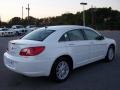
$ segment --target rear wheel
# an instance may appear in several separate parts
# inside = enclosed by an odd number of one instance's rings
[[[54,80],[58,82],[61,82],[67,80],[70,75],[72,68],[71,70],[70,64],[67,60],[66,58],[59,58],[54,64],[52,68],[51,75],[50,77]]]
[[[115,56],[115,51],[113,46],[110,46],[109,48],[106,56],[105,59],[107,62],[113,61],[113,60]]]
[[[3,32],[2,35],[3,36],[5,36]]]

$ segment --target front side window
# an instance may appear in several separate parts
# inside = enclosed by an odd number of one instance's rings
[[[67,32],[61,37],[60,41],[71,41],[84,40],[83,33],[82,34],[81,30],[72,30]]]
[[[90,40],[94,40],[100,35],[95,32],[91,30],[85,29],[84,31],[87,39]]]

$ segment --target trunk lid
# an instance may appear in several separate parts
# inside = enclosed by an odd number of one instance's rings
[[[9,42],[8,47],[8,53],[13,56],[19,56],[19,54],[21,50],[21,49],[29,47],[42,46],[43,46],[42,43],[43,42],[30,40],[25,40],[19,39],[21,40],[13,40]]]

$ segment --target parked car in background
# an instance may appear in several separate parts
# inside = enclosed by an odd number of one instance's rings
[[[24,75],[33,77],[40,76],[50,76],[52,79],[60,82],[65,80],[68,79],[68,78],[71,73],[71,71],[78,67],[100,60],[104,60],[108,62],[112,61],[114,59],[115,55],[116,44],[115,40],[108,38],[91,28],[87,27],[72,25],[63,25],[59,26],[49,26],[45,28],[40,28],[28,34],[19,40],[14,40],[10,41],[8,47],[8,51],[4,53],[4,62],[5,66],[11,70]]]
[[[11,27],[11,31],[12,30],[16,32],[16,35],[22,35],[28,32],[27,31],[22,25],[14,25]]]
[[[15,32],[10,30],[11,29],[5,28],[0,28],[0,36],[14,36],[15,34]]]
[[[38,28],[39,27],[37,27],[34,25],[29,25],[27,26],[26,27],[27,33],[29,33],[33,31]]]

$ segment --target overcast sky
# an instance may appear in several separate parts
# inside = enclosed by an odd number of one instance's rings
[[[21,14],[22,10],[21,10],[23,5],[24,9],[24,17],[28,16],[27,15],[27,10],[24,8],[26,8],[28,3],[30,4],[30,9],[31,7],[30,14],[30,15],[36,17],[36,18],[40,18],[52,16],[57,16],[67,12],[75,13],[79,11],[82,11],[82,5],[81,7],[80,2],[86,2],[89,4],[86,7],[86,9],[90,8],[93,4],[94,7],[112,7],[112,8],[120,11],[120,0],[0,0],[0,16],[3,22],[4,21],[8,21],[13,17],[19,17],[23,16]]]

